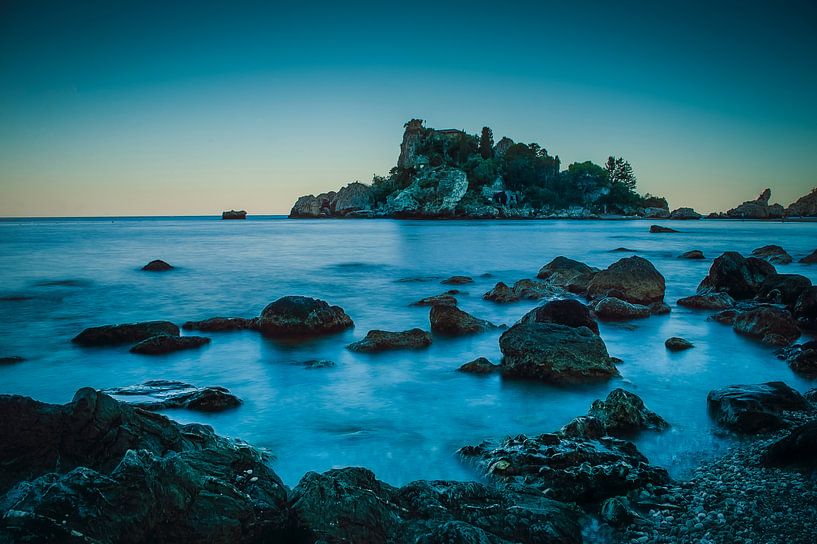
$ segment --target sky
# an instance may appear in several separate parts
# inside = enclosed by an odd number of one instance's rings
[[[691,206],[702,212],[728,209],[770,187],[773,201],[787,205],[817,184],[817,2],[513,2],[454,1],[290,3],[263,2],[0,1],[0,216],[208,215],[235,208],[254,214],[286,214],[299,195],[335,190],[354,179],[367,182],[396,164],[404,122],[418,117],[434,128],[460,128],[476,134],[486,124],[499,137],[538,143],[567,163],[589,160],[602,164],[608,155],[624,156],[635,168],[639,191],[667,196],[671,207]]]

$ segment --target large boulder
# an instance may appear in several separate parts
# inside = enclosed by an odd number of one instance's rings
[[[599,334],[599,329],[597,324],[586,305],[575,299],[558,299],[550,301],[528,312],[520,321],[522,323],[554,323],[571,327],[587,327],[596,334]]]
[[[797,339],[800,335],[797,323],[788,311],[774,306],[768,306],[762,305],[737,314],[732,323],[734,330],[740,333],[760,339],[765,343],[776,345],[788,344]]]
[[[804,276],[796,274],[773,274],[766,277],[759,289],[756,298],[761,301],[780,304],[784,304],[792,309],[803,291],[809,288],[812,284],[810,280]]]
[[[734,307],[735,303],[734,299],[726,292],[708,292],[710,293],[700,294],[682,298],[677,301],[677,305],[697,309],[714,310],[723,310]]]
[[[773,443],[769,446],[762,459],[764,465],[771,467],[791,467],[812,469],[817,468],[817,420],[812,420],[791,430],[789,434]]]
[[[726,216],[730,218],[751,219],[768,219],[779,218],[784,215],[784,208],[778,204],[769,204],[769,200],[772,192],[767,188],[754,200],[744,202],[735,208],[731,209],[726,212]]]
[[[752,256],[764,259],[774,264],[788,264],[792,262],[792,258],[781,246],[772,244],[760,247],[753,250],[751,254]]]
[[[374,200],[371,187],[359,182],[352,182],[339,190],[332,201],[330,201],[330,207],[334,215],[344,216],[352,212],[357,212],[371,209]]]
[[[595,275],[588,285],[587,296],[591,299],[612,296],[634,304],[648,305],[663,301],[665,290],[665,279],[648,260],[638,256],[633,256],[621,259]]]
[[[745,258],[737,252],[726,252],[714,260],[707,275],[698,286],[698,294],[704,294],[721,291],[728,293],[733,299],[749,299],[756,296],[762,284],[768,276],[776,273],[774,266],[762,259],[754,257]]]
[[[572,327],[555,323],[519,322],[500,336],[500,348],[503,354],[502,365],[503,376],[521,378],[536,379],[556,383],[564,383],[605,380],[618,375],[613,358],[609,356],[603,340],[587,327]]]
[[[285,296],[271,303],[265,307],[256,323],[260,331],[266,335],[275,337],[296,336],[308,336],[326,334],[338,332],[354,326],[353,321],[340,306],[331,306],[323,300],[300,296]]]
[[[284,539],[288,521],[285,486],[269,467],[267,455],[245,444],[216,436],[210,427],[198,424],[180,425],[163,416],[131,407],[93,389],[83,388],[65,405],[50,405],[19,396],[0,396],[0,436],[15,438],[0,441],[0,494],[0,510],[7,513],[0,524],[0,542],[171,542],[226,543]]]
[[[145,322],[99,326],[85,329],[71,340],[75,343],[87,346],[100,346],[139,342],[158,335],[168,335],[177,336],[181,333],[176,325],[167,321],[151,321]]]
[[[558,256],[539,270],[537,278],[546,280],[553,285],[563,288],[571,292],[579,294],[584,294],[587,290],[588,285],[594,276],[599,270],[589,266],[584,263],[567,258],[562,256]]]
[[[217,412],[240,406],[241,400],[227,389],[222,387],[197,387],[180,381],[164,380],[151,380],[138,385],[105,389],[100,391],[116,399],[146,410],[162,410],[176,408],[184,408],[197,411],[210,412]]]
[[[461,335],[482,332],[492,329],[497,328],[497,326],[488,321],[477,318],[470,314],[454,306],[443,304],[432,305],[429,316],[432,332],[448,335]]]
[[[798,392],[782,382],[768,382],[755,385],[734,385],[710,391],[707,397],[707,402],[710,413],[721,426],[743,434],[752,434],[777,430],[790,424],[784,412],[803,412],[811,409],[805,398]]]
[[[577,512],[566,505],[546,498],[541,491],[527,490],[496,489],[476,482],[416,481],[398,489],[376,479],[372,472],[364,468],[333,469],[322,474],[308,472],[291,493],[292,516],[308,538],[304,542],[395,544],[470,543],[499,544],[522,543],[539,544],[578,544],[582,541]]]
[[[649,485],[659,485],[669,483],[669,478],[665,470],[651,465],[632,443],[612,437],[590,439],[554,433],[530,437],[523,435],[507,439],[496,445],[488,443],[461,448],[459,452],[462,456],[473,461],[493,480],[512,489],[522,485],[526,487],[546,491],[554,499],[589,506],[611,497],[625,495],[631,491],[642,489]]]
[[[365,338],[359,341],[348,345],[348,349],[352,351],[359,352],[374,353],[388,350],[401,349],[420,349],[430,346],[432,341],[430,333],[418,328],[414,328],[409,330],[397,332],[378,330],[372,330],[368,332]]]
[[[663,430],[668,428],[669,424],[660,416],[646,407],[642,399],[633,393],[620,388],[616,388],[608,394],[606,400],[595,400],[587,415],[595,418],[600,422],[608,435],[615,436],[627,436],[642,430]]]

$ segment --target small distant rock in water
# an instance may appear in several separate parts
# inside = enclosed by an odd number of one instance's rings
[[[239,220],[246,219],[247,215],[247,212],[243,210],[235,211],[237,210],[230,210],[228,211],[223,211],[222,216],[222,220]]]
[[[141,341],[128,350],[132,353],[148,355],[160,355],[182,350],[193,349],[198,348],[211,342],[210,338],[197,336],[187,336],[183,337],[179,336],[162,335],[158,335]]]
[[[423,306],[444,305],[457,306],[457,299],[449,292],[424,298],[411,304],[413,306]]]
[[[5,357],[0,357],[0,365],[15,364],[25,361],[24,357],[18,356],[7,356]]]
[[[183,408],[206,412],[216,412],[240,406],[241,400],[224,387],[196,387],[180,381],[160,380],[151,380],[138,385],[107,389],[100,391],[114,397],[126,397],[118,399],[124,401],[133,406],[148,410],[161,410],[175,408]],[[131,401],[129,397],[140,397]]]
[[[326,301],[302,296],[284,296],[266,306],[257,320],[257,326],[263,334],[275,337],[300,336],[313,336],[336,333],[354,326],[352,320],[340,306],[330,306]]]
[[[71,340],[75,343],[88,346],[113,345],[127,343],[139,342],[158,335],[166,335],[177,336],[181,333],[176,325],[167,321],[150,321],[135,323],[109,325],[87,328]]]
[[[397,332],[378,330],[373,330],[369,331],[364,339],[347,346],[350,351],[373,353],[389,350],[402,349],[420,349],[430,346],[432,342],[431,336],[429,333],[418,328],[414,328],[409,330]]]
[[[710,391],[707,397],[709,412],[721,426],[739,433],[750,434],[774,431],[785,427],[791,424],[785,412],[803,412],[812,409],[805,398],[798,392],[782,382],[768,382],[763,384],[749,385],[734,385]]]
[[[700,250],[690,250],[679,255],[679,258],[683,259],[687,259],[696,260],[705,259],[704,253]]]
[[[697,213],[694,209],[687,207],[681,207],[672,211],[668,219],[677,220],[696,220],[701,219],[702,215]]]
[[[435,281],[439,279],[439,276],[414,276],[410,277],[406,277],[395,280],[398,283],[423,283]]]
[[[752,251],[752,256],[764,259],[774,264],[789,264],[794,260],[781,246],[772,244],[760,247]]]
[[[460,285],[472,283],[474,282],[473,278],[466,276],[453,276],[448,278],[441,281],[442,284]]]
[[[458,371],[476,374],[487,374],[495,372],[501,369],[500,365],[493,364],[491,361],[484,357],[480,357],[476,359],[464,364],[458,368]]]
[[[679,337],[669,337],[665,342],[665,346],[668,350],[676,352],[686,350],[694,347],[694,344],[683,338]]]
[[[186,330],[198,330],[208,332],[216,332],[242,330],[255,328],[256,324],[256,319],[251,319],[236,317],[215,317],[200,321],[187,321],[181,327]]]
[[[156,272],[172,270],[174,267],[168,263],[162,260],[154,260],[142,267],[142,271],[152,271]]]
[[[450,335],[461,335],[470,334],[487,331],[487,330],[499,328],[491,322],[477,318],[455,306],[443,305],[435,305],[431,307],[429,318],[432,332]]]
[[[813,264],[817,263],[817,249],[807,256],[801,258],[798,262],[806,264]]]
[[[309,369],[331,368],[336,366],[334,362],[330,360],[320,359],[312,359],[300,363],[304,368]]]
[[[681,231],[672,228],[655,225],[651,225],[649,231],[651,233],[677,233]]]
[[[612,252],[622,252],[637,253],[637,250],[624,247],[619,247],[609,251]]]

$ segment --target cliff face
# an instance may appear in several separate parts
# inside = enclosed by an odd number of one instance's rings
[[[808,194],[800,198],[789,206],[786,211],[786,215],[793,217],[817,217],[817,187]]]

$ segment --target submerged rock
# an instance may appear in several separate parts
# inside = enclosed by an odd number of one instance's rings
[[[426,297],[412,304],[412,306],[432,306],[438,304],[443,305],[456,306],[458,302],[456,298],[450,294],[444,292],[443,294]]]
[[[510,377],[536,379],[557,383],[564,383],[605,380],[618,375],[613,359],[609,355],[602,339],[587,327],[572,327],[555,323],[519,322],[500,336],[500,346],[503,356],[501,365],[504,376]]]
[[[554,323],[571,327],[586,327],[596,334],[599,334],[599,329],[597,324],[586,305],[575,299],[559,299],[550,301],[543,305],[533,309],[520,319],[520,323]]]
[[[114,345],[118,344],[139,342],[158,335],[166,335],[177,336],[181,333],[176,325],[167,321],[151,321],[136,323],[109,325],[87,328],[73,338],[72,342],[82,345],[93,346]]]
[[[786,310],[771,306],[759,306],[747,311],[738,313],[734,318],[732,325],[737,332],[760,339],[765,343],[773,345],[789,344],[801,335],[793,316]]]
[[[376,479],[372,472],[364,468],[345,468],[331,470],[321,474],[309,471],[291,493],[292,512],[296,521],[310,536],[309,542],[336,542],[386,544],[478,543],[504,544],[513,542],[535,544],[577,544],[582,541],[577,512],[568,506],[546,498],[540,491],[521,489],[495,489],[476,482],[426,481],[412,482],[401,488],[396,488]]]
[[[681,351],[693,348],[694,344],[683,338],[679,337],[669,337],[665,342],[665,347],[669,350],[674,352]]]
[[[6,356],[4,357],[0,357],[0,365],[16,364],[25,361],[24,357],[18,356]]]
[[[699,250],[691,250],[683,253],[678,257],[684,259],[698,260],[705,259],[703,252]]]
[[[608,435],[615,436],[626,436],[642,430],[663,430],[668,428],[669,424],[659,415],[646,408],[641,398],[632,393],[620,388],[616,388],[608,394],[606,401],[598,400],[594,401],[589,411],[588,416],[595,418],[600,422]]]
[[[737,300],[752,298],[756,296],[762,284],[768,276],[776,273],[774,266],[762,259],[754,257],[745,258],[737,252],[726,252],[714,260],[708,274],[698,286],[698,294],[708,294],[712,292],[726,292],[733,298]]]
[[[298,336],[312,336],[339,332],[354,326],[353,321],[340,306],[331,306],[323,300],[300,296],[285,296],[271,303],[265,307],[257,321],[257,325],[260,331],[266,335],[275,337]]]
[[[371,353],[397,349],[420,349],[430,346],[432,342],[431,336],[429,333],[418,328],[414,328],[409,330],[398,332],[394,332],[379,330],[373,330],[369,331],[364,339],[347,346],[349,350],[357,352],[366,352]]]
[[[83,388],[65,405],[44,404],[22,396],[0,395],[0,436],[14,436],[14,440],[0,440],[0,493],[8,491],[0,500],[0,509],[8,513],[0,525],[0,542],[206,542],[220,544],[284,538],[288,524],[286,487],[269,467],[265,454],[241,442],[235,442],[215,435],[210,427],[198,424],[180,425],[163,416],[131,407],[91,388]]]
[[[132,406],[148,410],[161,410],[175,408],[185,408],[198,411],[209,412],[216,412],[240,406],[241,400],[224,387],[196,387],[180,381],[162,380],[151,380],[142,384],[124,387],[106,389],[101,392],[114,397],[126,397],[117,400],[127,402]],[[129,397],[140,397],[130,401]]]
[[[665,290],[665,279],[648,260],[637,256],[621,259],[595,275],[588,286],[587,295],[590,299],[601,298],[605,296],[613,296],[633,304],[649,305],[658,302],[663,302]]]
[[[330,360],[318,359],[313,359],[299,363],[307,369],[331,368],[336,366],[334,362]]]
[[[593,311],[599,319],[615,321],[626,320],[649,317],[651,314],[650,307],[638,304],[633,304],[611,296],[607,296],[597,300],[592,305]]]
[[[781,246],[775,245],[768,245],[757,248],[751,252],[752,256],[764,259],[774,264],[788,264],[792,262],[792,258]]]
[[[588,505],[643,488],[649,484],[656,485],[667,483],[669,479],[666,470],[651,465],[632,443],[612,437],[593,439],[566,436],[559,434],[545,434],[535,437],[522,435],[506,439],[495,447],[488,444],[464,447],[458,452],[466,458],[474,460],[485,473],[500,483],[512,488],[523,486],[545,491],[556,500]]]
[[[154,260],[142,267],[142,271],[168,271],[175,268],[168,263],[162,260]]]
[[[473,278],[466,276],[453,276],[448,278],[441,281],[442,284],[460,285],[472,283],[474,282]]]
[[[600,270],[591,267],[581,262],[577,261],[561,256],[559,256],[541,268],[537,275],[538,278],[546,280],[552,285],[560,287],[577,294],[584,294],[587,290],[589,284],[595,275]]]
[[[799,260],[798,262],[805,264],[812,264],[817,263],[817,249],[815,249],[812,253],[800,259]]]
[[[210,338],[198,336],[185,336],[157,335],[144,340],[131,347],[129,351],[132,353],[150,355],[160,355],[182,350],[193,349],[198,348],[211,342]]]
[[[681,231],[675,229],[658,225],[651,225],[649,231],[651,233],[677,233]]]
[[[731,308],[735,306],[735,300],[725,292],[711,292],[713,293],[700,294],[682,298],[676,301],[678,305],[697,309],[715,310],[719,310]]]
[[[817,467],[817,420],[812,420],[791,430],[789,434],[770,445],[763,458],[763,465],[771,467],[792,467],[813,469]]]
[[[476,359],[464,364],[458,368],[458,371],[479,374],[485,374],[492,373],[501,369],[501,366],[491,363],[491,361],[484,357],[480,357]]]
[[[784,411],[808,411],[811,407],[802,395],[782,382],[769,382],[755,385],[734,385],[710,391],[707,397],[707,402],[710,413],[720,425],[739,433],[750,434],[773,431],[785,427],[788,423]]]
[[[200,321],[187,321],[181,327],[186,330],[196,330],[208,332],[218,332],[239,330],[252,329],[256,327],[256,319],[251,319],[236,317],[215,317]]]
[[[461,335],[482,332],[498,327],[490,322],[485,320],[479,319],[464,311],[454,306],[444,305],[433,305],[430,311],[430,320],[432,332],[450,335]]]

